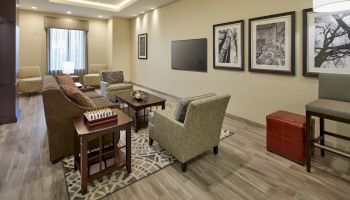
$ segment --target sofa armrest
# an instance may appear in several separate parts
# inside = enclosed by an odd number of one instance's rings
[[[107,97],[107,88],[109,87],[109,83],[104,81],[100,81],[100,85],[101,93],[104,97]]]

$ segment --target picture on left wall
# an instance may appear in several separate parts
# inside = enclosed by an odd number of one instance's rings
[[[138,58],[141,59],[147,59],[148,57],[147,53],[148,49],[148,34],[146,33],[142,34],[139,34],[138,37]]]
[[[223,69],[244,71],[244,20],[239,21],[231,22],[213,25],[213,39],[214,45],[213,43],[214,49],[213,48],[214,56],[213,54],[214,61],[213,66],[217,69]]]

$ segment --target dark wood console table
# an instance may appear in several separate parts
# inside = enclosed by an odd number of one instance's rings
[[[118,169],[121,169],[126,166],[127,172],[131,173],[131,125],[134,120],[124,113],[117,109],[114,109],[118,116],[118,122],[90,129],[85,124],[83,115],[73,120],[73,121],[76,132],[74,139],[74,155],[75,169],[80,169],[81,179],[81,193],[84,194],[88,193],[87,186],[88,182],[99,178]],[[120,131],[126,130],[126,155],[123,155],[117,145],[120,138]],[[103,144],[103,136],[107,135],[109,134],[113,134],[113,145],[105,148]],[[94,140],[99,138],[99,146],[98,150],[88,153],[89,148],[88,145],[89,142]],[[93,174],[89,175],[89,165],[99,163],[99,171]],[[107,168],[106,159],[113,158],[115,163]],[[105,162],[105,168],[102,170],[102,163]]]

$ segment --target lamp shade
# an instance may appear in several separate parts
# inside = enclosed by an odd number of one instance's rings
[[[72,74],[74,73],[75,65],[74,67],[74,62],[68,61],[64,62],[63,63],[63,73],[66,74]]]
[[[347,10],[350,10],[350,0],[313,0],[313,11],[316,12],[335,12]]]

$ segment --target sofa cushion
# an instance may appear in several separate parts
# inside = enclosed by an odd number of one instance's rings
[[[57,76],[56,78],[59,85],[67,85],[75,87],[75,83],[73,79],[68,75],[60,75],[62,76]]]
[[[102,107],[117,108],[118,108],[119,110],[120,106],[121,105],[113,103],[106,99],[107,98],[101,97],[100,98],[96,98],[92,99],[94,103],[95,103],[97,107]]]
[[[188,107],[191,102],[197,100],[209,97],[215,96],[217,94],[213,93],[209,93],[204,95],[199,96],[186,98],[180,99],[180,100],[175,111],[174,115],[176,120],[183,123],[185,120]]]
[[[83,93],[85,94],[91,99],[103,97],[103,96],[98,93],[95,91],[88,91]]]
[[[103,71],[102,73],[101,71],[102,79],[103,81],[109,83],[109,84],[122,83],[124,82],[124,78],[123,73],[122,71]]]
[[[88,96],[79,90],[78,88],[67,85],[60,85],[60,87],[64,94],[70,99],[74,102],[82,106],[89,107],[94,107],[96,106],[95,102],[91,100]]]
[[[110,92],[122,90],[133,89],[133,85],[128,83],[118,83],[116,84],[111,84],[107,87],[107,91]]]

